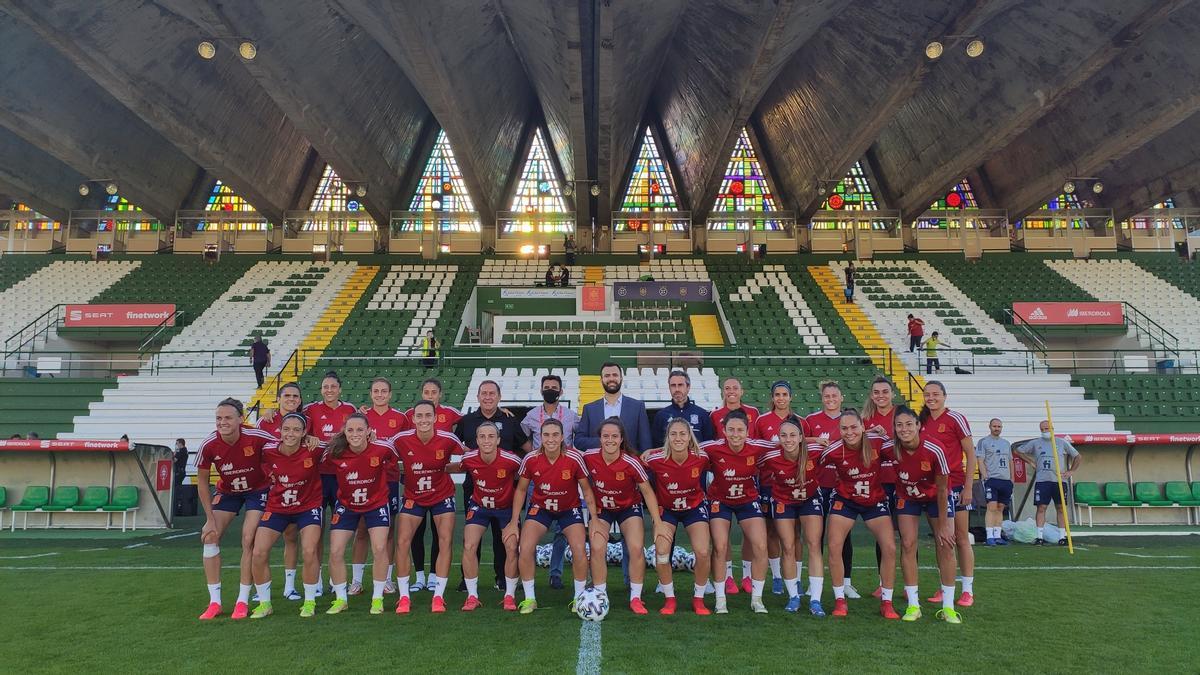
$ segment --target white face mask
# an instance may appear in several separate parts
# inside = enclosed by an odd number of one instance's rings
[[[1041,432],[1041,438],[1046,440],[1050,440],[1052,435],[1050,432]]]

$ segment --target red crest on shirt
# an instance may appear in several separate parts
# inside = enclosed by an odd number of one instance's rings
[[[244,455],[247,457],[252,457],[255,453],[255,449],[251,446],[245,446],[243,449]]]
[[[390,428],[395,428],[397,425],[397,421],[394,419],[388,419],[388,424]]]
[[[370,466],[373,467],[378,467],[380,464],[380,458],[378,457],[371,457],[370,460]]]
[[[445,455],[445,451],[440,449],[436,451],[436,459],[440,460],[444,459]]]
[[[438,414],[437,418],[437,422],[440,423],[444,423],[446,420],[445,414]]]
[[[753,466],[755,463],[755,458],[754,456],[750,456],[746,458],[746,462],[747,466]]]
[[[507,470],[505,469],[498,469],[496,473],[497,478],[505,478],[507,474]]]
[[[931,466],[930,462],[925,461],[921,461],[921,470],[924,471],[929,471],[931,470]]]
[[[621,481],[625,480],[625,474],[623,471],[619,471],[617,472],[616,473],[616,480]]]
[[[946,430],[944,423],[940,423],[938,426],[938,432],[945,432]]]
[[[306,458],[303,462],[303,467],[306,468],[312,468],[313,464],[313,460],[310,458]]]
[[[569,470],[563,470],[561,475],[563,480],[569,480],[571,477],[571,473],[573,473]]]
[[[698,467],[694,467],[691,471],[691,478],[695,478],[699,477],[700,473],[700,469]]]

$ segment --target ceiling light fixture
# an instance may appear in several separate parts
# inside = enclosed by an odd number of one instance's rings
[[[1093,184],[1092,189],[1093,193],[1098,195],[1102,193],[1104,189],[1104,184],[1098,180]]]
[[[944,45],[939,41],[935,40],[928,43],[925,48],[925,54],[928,59],[932,61],[940,58],[944,51]]]
[[[601,187],[597,184],[593,184],[590,188],[589,193],[594,197],[598,197],[601,193]]]
[[[206,60],[210,60],[214,58],[216,53],[216,46],[212,41],[204,40],[199,43],[197,47],[197,51],[200,57]]]
[[[239,54],[245,61],[250,61],[255,59],[257,54],[257,47],[253,42],[246,40],[240,43],[238,49]]]
[[[982,55],[985,49],[985,45],[982,39],[978,38],[974,38],[967,43],[966,50],[967,56],[971,58],[977,58]]]

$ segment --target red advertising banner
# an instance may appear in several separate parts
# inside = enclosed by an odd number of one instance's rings
[[[1124,323],[1123,306],[1121,302],[1014,302],[1013,307],[1014,314],[1027,323],[1033,325],[1120,325]]]
[[[1098,434],[1069,434],[1061,436],[1076,445],[1098,444],[1111,445],[1160,445],[1183,444],[1200,444],[1200,433],[1146,434],[1096,433]]]
[[[601,285],[594,285],[582,287],[582,311],[604,311],[605,307],[605,287]]]
[[[8,451],[29,452],[46,451],[59,452],[63,451],[86,452],[98,451],[103,452],[126,452],[132,450],[130,441],[112,440],[48,440],[8,440],[0,441],[0,451]]]
[[[166,325],[174,326],[175,304],[90,304],[86,305],[66,305],[64,327],[155,327],[166,321]]]

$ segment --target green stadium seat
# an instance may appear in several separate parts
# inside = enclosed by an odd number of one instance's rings
[[[126,530],[129,515],[133,514],[132,527],[136,531],[136,520],[139,498],[139,492],[137,486],[118,486],[113,493],[112,501],[102,507],[103,511],[110,513],[122,513],[122,531]]]
[[[74,486],[59,486],[54,491],[52,500],[42,508],[43,511],[54,512],[60,512],[65,511],[78,504],[80,500],[80,491],[78,487]]]
[[[1163,495],[1158,485],[1152,482],[1138,482],[1134,484],[1134,497],[1142,503],[1152,506],[1172,506],[1172,501],[1163,498]]]
[[[1106,498],[1110,503],[1121,506],[1137,506],[1141,504],[1140,500],[1135,499],[1131,492],[1128,484],[1121,482],[1109,482],[1104,484],[1104,493]]]
[[[50,488],[47,486],[28,486],[25,490],[21,501],[11,507],[13,511],[36,511],[47,505],[50,501]]]
[[[1107,505],[1111,503],[1103,498],[1099,485],[1095,482],[1080,482],[1075,484],[1075,502],[1083,504],[1097,506]]]
[[[102,486],[89,486],[84,491],[79,503],[70,510],[79,512],[100,511],[109,501],[109,488]]]
[[[1188,487],[1187,483],[1183,481],[1169,481],[1164,484],[1164,492],[1166,499],[1173,503],[1183,506],[1200,506],[1200,498],[1194,497]]]

